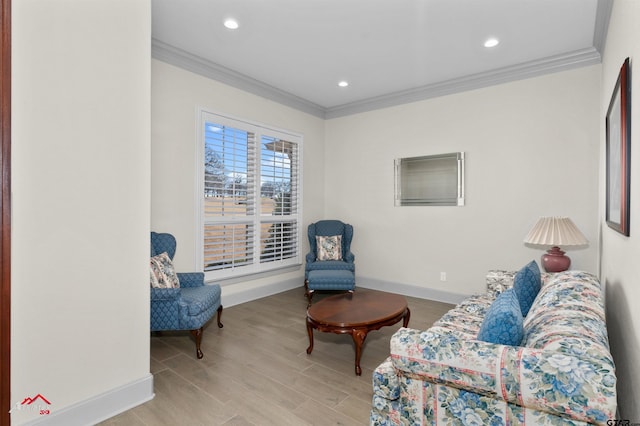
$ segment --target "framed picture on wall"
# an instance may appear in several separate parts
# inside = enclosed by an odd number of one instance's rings
[[[606,116],[606,221],[609,227],[626,236],[630,235],[629,225],[630,221],[629,211],[630,207],[630,176],[631,122],[631,95],[629,65],[629,58],[627,58],[621,67]]]

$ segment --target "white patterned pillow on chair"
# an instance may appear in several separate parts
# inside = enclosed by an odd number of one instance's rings
[[[151,287],[158,288],[179,288],[180,286],[179,281],[171,260],[166,252],[162,253],[162,254],[154,256],[150,258],[150,277],[151,275],[150,283]]]
[[[316,236],[317,252],[317,261],[338,260],[342,260],[342,235],[335,235],[333,236]]]

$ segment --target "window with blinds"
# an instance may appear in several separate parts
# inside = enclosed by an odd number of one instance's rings
[[[224,278],[265,271],[300,263],[299,221],[300,207],[299,162],[301,136],[201,111],[202,142],[199,151],[202,158],[199,174],[202,184],[198,199],[201,205],[202,217],[197,229],[201,234],[201,265],[208,279]]]

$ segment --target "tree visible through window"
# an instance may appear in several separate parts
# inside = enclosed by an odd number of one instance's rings
[[[203,112],[202,174],[204,181],[202,197],[203,219],[201,225],[203,270],[212,277],[229,276],[258,272],[299,263],[299,161],[300,137],[293,135]]]

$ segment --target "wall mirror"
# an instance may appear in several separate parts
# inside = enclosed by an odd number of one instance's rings
[[[465,159],[464,152],[455,152],[446,154],[415,157],[401,158],[395,159],[395,206],[464,206],[464,163]]]

